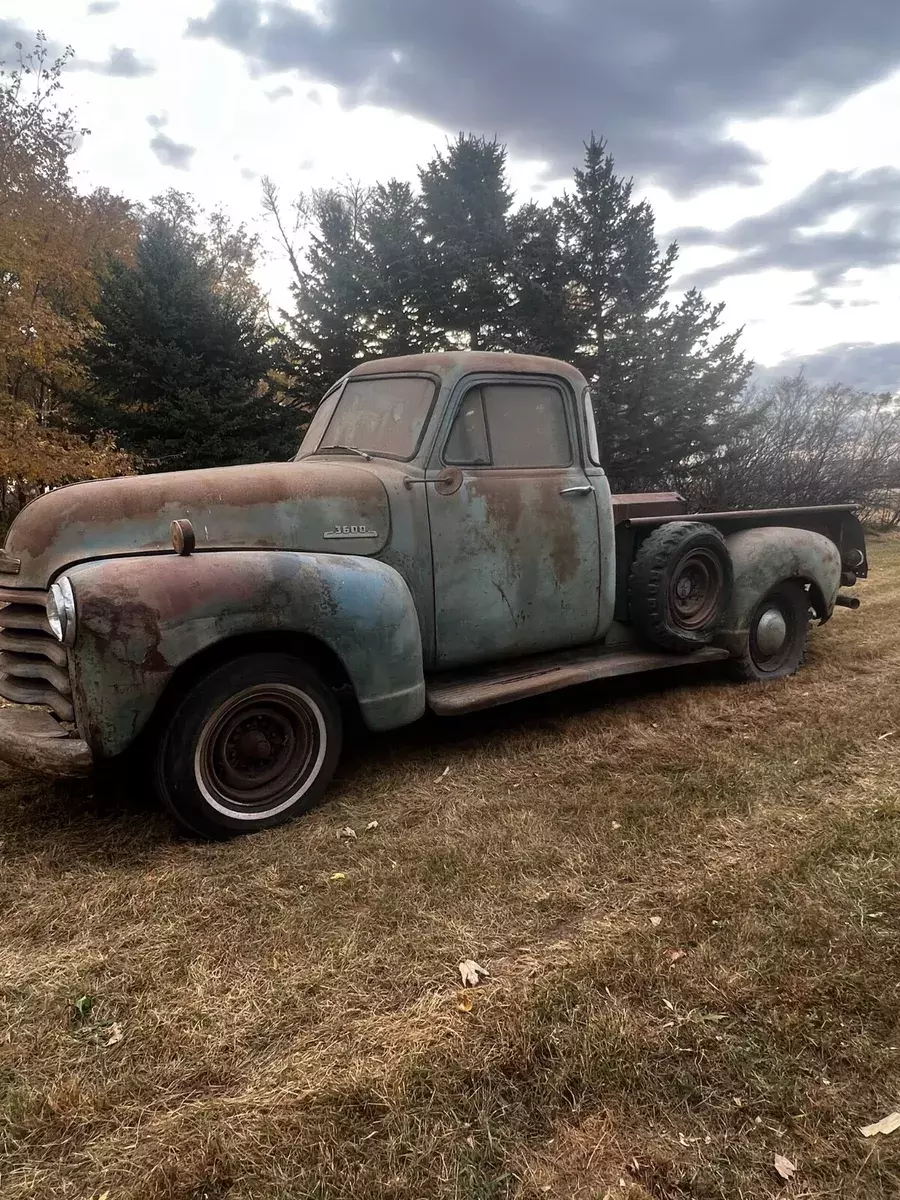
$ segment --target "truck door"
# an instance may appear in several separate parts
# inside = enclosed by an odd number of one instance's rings
[[[581,464],[572,396],[560,381],[528,377],[502,378],[494,377],[465,379],[450,407],[450,418],[435,447],[431,468],[458,467],[463,479],[457,491],[427,487],[433,554],[437,664],[446,667],[589,642],[596,634],[599,600],[599,541],[595,491]]]

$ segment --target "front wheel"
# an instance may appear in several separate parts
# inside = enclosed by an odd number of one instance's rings
[[[321,798],[334,774],[341,748],[342,728],[340,710],[331,690],[313,669],[291,656],[268,653],[242,656],[216,669],[191,687],[172,711],[156,747],[154,772],[157,795],[184,828],[207,837],[225,837],[277,825],[307,810]]]
[[[745,648],[730,663],[732,676],[741,681],[764,681],[787,677],[795,673],[803,663],[809,635],[809,598],[803,584],[789,579],[771,589],[758,604],[752,616]]]

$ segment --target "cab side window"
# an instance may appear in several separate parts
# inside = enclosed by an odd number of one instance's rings
[[[482,392],[480,388],[472,388],[465,395],[453,424],[444,452],[444,462],[454,465],[490,465],[491,459],[486,430]]]
[[[466,393],[452,427],[444,452],[444,461],[454,465],[509,467],[564,467],[572,464],[572,450],[563,395],[556,387],[542,384],[499,383],[478,385]]]

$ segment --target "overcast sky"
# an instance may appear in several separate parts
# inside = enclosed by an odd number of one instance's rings
[[[393,175],[414,179],[416,166],[458,129],[497,136],[509,145],[512,180],[519,196],[546,199],[564,187],[589,132],[605,135],[621,169],[654,204],[661,236],[676,235],[682,247],[678,281],[725,301],[729,324],[745,326],[745,346],[761,365],[805,365],[808,375],[900,391],[900,0],[292,0],[6,0],[0,22],[0,58],[11,58],[11,43],[40,27],[55,44],[73,44],[77,57],[66,82],[66,95],[91,133],[75,156],[82,185],[104,185],[140,201],[171,185],[190,191],[208,208],[222,203],[239,220],[259,220],[259,174],[273,175],[285,194],[350,176],[367,182]],[[285,277],[274,260],[264,268],[265,283],[280,291]]]

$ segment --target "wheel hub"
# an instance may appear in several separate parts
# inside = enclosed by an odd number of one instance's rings
[[[787,623],[782,613],[777,608],[768,608],[759,616],[756,627],[755,636],[756,645],[763,656],[770,657],[778,653],[784,644],[787,634]]]
[[[244,759],[261,761],[270,757],[272,753],[272,747],[270,742],[263,732],[259,730],[250,730],[237,740],[237,750],[238,756]]]
[[[708,626],[715,616],[719,605],[723,584],[721,565],[715,556],[702,548],[685,557],[671,581],[669,587],[669,602],[670,612],[676,624],[685,630],[701,630]]]

